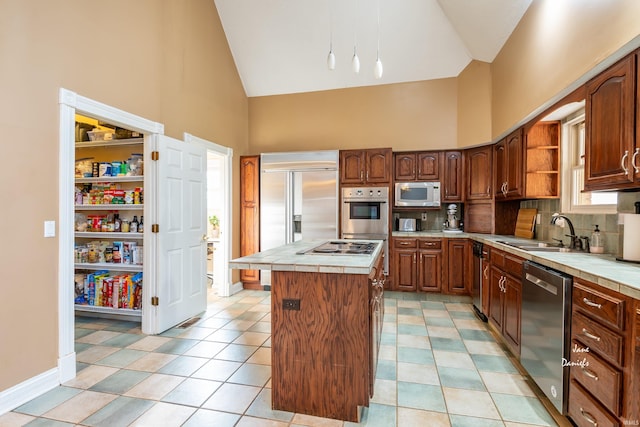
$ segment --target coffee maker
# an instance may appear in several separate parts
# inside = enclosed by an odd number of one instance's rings
[[[458,208],[456,204],[449,204],[447,210],[447,219],[444,223],[444,227],[443,231],[451,233],[462,232],[461,228],[462,224],[460,220],[459,220],[457,216],[457,212]]]

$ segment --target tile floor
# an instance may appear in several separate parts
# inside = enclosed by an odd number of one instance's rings
[[[270,292],[245,290],[229,298],[210,297],[208,308],[197,323],[187,328],[174,328],[158,336],[143,336],[137,323],[76,317],[76,344],[78,371],[76,378],[0,417],[0,426],[214,426],[218,427],[285,426],[374,426],[489,427],[557,426],[483,323],[474,317],[469,298],[386,292],[384,325],[374,398],[358,424],[272,410],[270,406]]]

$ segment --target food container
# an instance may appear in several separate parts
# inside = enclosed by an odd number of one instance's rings
[[[95,130],[93,131],[88,131],[87,134],[89,136],[89,140],[92,141],[109,141],[113,139],[114,132],[112,131],[105,131]]]

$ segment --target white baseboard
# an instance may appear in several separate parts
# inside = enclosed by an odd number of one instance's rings
[[[230,291],[230,295],[233,295],[243,290],[244,289],[242,283],[243,282],[237,282],[233,284],[232,285]]]
[[[61,384],[66,382],[76,377],[76,352],[71,353],[58,359],[59,377],[59,383]]]
[[[6,390],[0,392],[0,415],[4,414],[10,411],[56,387],[60,384],[59,379],[59,370],[55,368],[42,373]]]

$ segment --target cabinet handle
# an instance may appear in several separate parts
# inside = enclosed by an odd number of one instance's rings
[[[594,335],[589,332],[584,328],[582,330],[583,335],[591,339],[593,339],[599,342],[601,341],[601,337]]]
[[[598,376],[592,371],[583,366],[581,367],[584,373],[589,377],[597,381],[599,380]]]
[[[488,279],[488,270],[489,266],[487,266],[489,265],[485,266],[483,273],[483,277],[486,279]]]
[[[599,425],[598,424],[595,418],[588,412],[584,411],[585,410],[581,407],[580,406],[580,411],[582,416],[590,423],[594,425],[594,427],[596,427]]]
[[[628,168],[625,167],[625,160],[628,156],[628,150],[625,150],[625,154],[623,156],[621,160],[621,168],[623,169],[624,173],[624,175],[628,175]]]
[[[600,309],[602,308],[602,305],[597,303],[592,302],[592,301],[585,297],[583,297],[583,301],[586,305]]]
[[[640,152],[640,148],[636,148],[634,154],[633,153],[631,164],[635,171],[635,173],[640,173],[640,168],[637,164],[636,166],[636,158]]]
[[[360,175],[360,180],[363,181],[364,176],[364,172],[365,171],[361,170]]]
[[[368,182],[369,178],[369,172],[367,169],[366,174],[366,179]]]
[[[416,260],[417,258],[415,252],[413,255],[413,263],[416,264]]]
[[[486,192],[487,195],[490,195],[491,193],[491,188],[492,187],[488,186]]]
[[[399,244],[405,246],[411,244],[408,242],[399,242]]]

